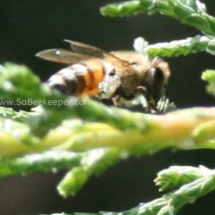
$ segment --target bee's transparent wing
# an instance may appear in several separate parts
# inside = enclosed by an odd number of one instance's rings
[[[129,65],[129,63],[127,61],[123,60],[115,55],[105,51],[97,47],[86,44],[80,42],[68,40],[63,40],[65,41],[69,43],[70,43],[71,49],[76,53],[89,56],[89,58],[95,57],[93,58],[99,58],[103,59],[104,58],[108,60],[115,61],[115,63],[120,63],[122,65]]]
[[[70,51],[62,49],[58,49],[58,48],[56,49],[50,49],[42,51],[36,54],[36,56],[45,60],[46,60],[59,63],[67,64],[71,65],[77,63],[81,61],[89,58],[90,57],[82,54],[74,53]]]

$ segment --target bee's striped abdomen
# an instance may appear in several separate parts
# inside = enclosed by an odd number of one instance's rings
[[[105,73],[105,69],[102,63],[98,60],[93,59],[82,63],[77,64],[72,66],[76,71],[76,77],[78,81],[78,85],[77,90],[75,94],[78,96],[89,95],[97,95],[98,93],[98,87],[99,83],[103,80]]]

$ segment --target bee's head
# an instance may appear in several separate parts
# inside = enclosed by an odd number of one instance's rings
[[[139,86],[138,89],[140,89],[145,97],[148,103],[149,108],[156,110],[158,101],[165,95],[165,92],[170,74],[170,71],[167,63],[158,58],[155,58],[152,62],[149,69],[148,70],[145,74],[145,76],[142,83],[142,86]]]

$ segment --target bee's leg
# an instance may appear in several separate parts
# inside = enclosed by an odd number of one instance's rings
[[[116,96],[111,99],[114,105],[114,106],[118,107],[116,106],[120,106],[120,97],[118,95]]]
[[[146,109],[148,113],[157,113],[160,111],[157,108],[156,103],[153,98],[152,99],[146,87],[142,86],[138,86],[137,88],[137,92],[145,97],[146,101]]]
[[[148,93],[148,91],[146,87],[142,86],[138,86],[136,89],[138,93],[144,95],[146,97]]]
[[[154,102],[149,102],[148,106],[149,110],[149,113],[159,113],[162,111],[159,110]]]
[[[162,96],[158,102],[157,108],[161,114],[162,113],[165,112],[166,106],[166,104],[168,101],[165,96]]]
[[[151,112],[150,109],[151,109],[148,101],[149,101],[148,89],[147,91],[146,87],[142,86],[138,86],[136,89],[138,94],[139,94],[143,96],[144,96],[146,103],[144,104],[143,102],[142,104],[145,109],[146,107],[146,111],[150,113]]]

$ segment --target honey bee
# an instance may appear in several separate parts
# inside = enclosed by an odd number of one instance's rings
[[[67,64],[68,66],[50,77],[47,84],[52,88],[57,89],[63,93],[69,95],[74,95],[79,97],[88,96],[95,96],[100,99],[111,99],[115,105],[119,105],[121,100],[131,100],[139,95],[143,95],[147,104],[147,110],[150,112],[158,112],[157,105],[160,98],[164,97],[165,90],[170,74],[170,72],[168,64],[159,58],[156,57],[150,61],[145,55],[132,51],[119,51],[107,52],[99,48],[76,41],[64,40],[70,44],[72,50],[70,51],[58,48],[56,49],[51,49],[42,51],[36,54],[37,57],[50,61]]]

